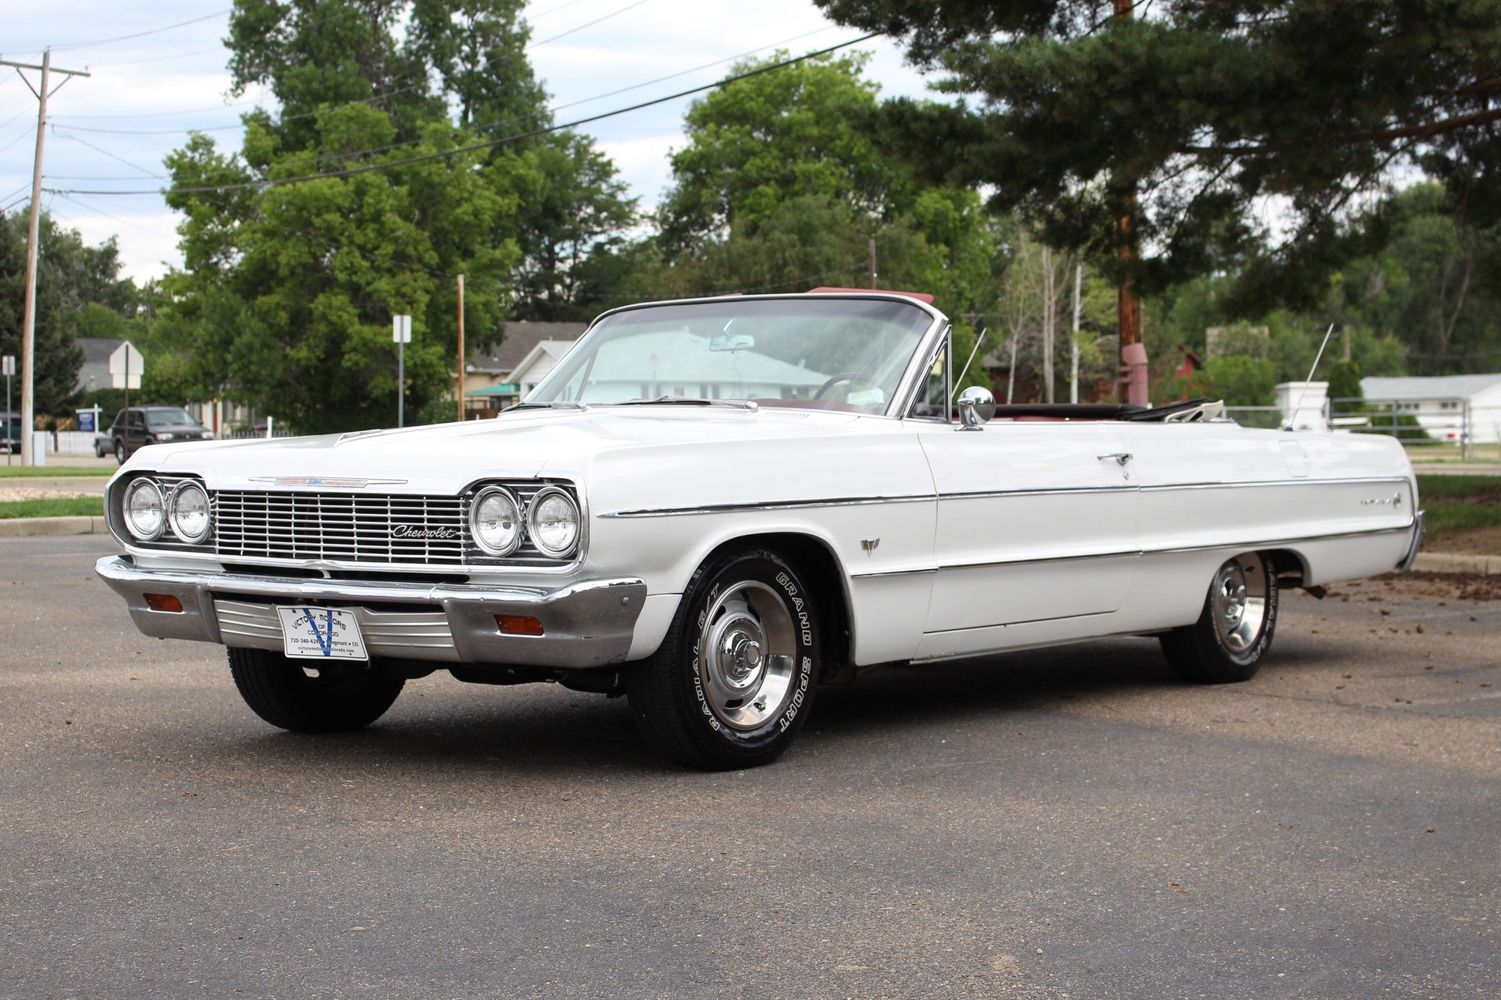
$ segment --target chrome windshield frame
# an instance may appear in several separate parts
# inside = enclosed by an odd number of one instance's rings
[[[915,307],[926,314],[929,320],[884,410],[879,413],[867,413],[866,416],[882,416],[901,419],[912,395],[931,362],[935,341],[947,336],[949,321],[945,315],[928,303],[909,295],[877,291],[868,292],[802,293],[715,296],[636,303],[609,310],[596,317],[566,355],[559,360],[553,371],[562,372],[569,355],[588,339],[597,326],[609,318],[620,314],[644,309],[694,305],[719,302],[796,301],[815,295],[820,299],[876,300],[901,302]],[[554,372],[549,372],[519,403],[545,402],[534,398],[537,393],[550,383]],[[607,406],[616,404],[590,402],[589,406]]]

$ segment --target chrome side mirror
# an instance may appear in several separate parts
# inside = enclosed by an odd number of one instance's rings
[[[994,398],[990,390],[979,386],[972,386],[963,391],[957,399],[957,404],[961,425],[958,429],[962,431],[979,431],[983,429],[983,424],[994,417],[996,409]]]

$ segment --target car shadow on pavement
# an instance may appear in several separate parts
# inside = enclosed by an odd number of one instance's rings
[[[626,699],[571,692],[554,686],[478,687],[442,679],[412,681],[388,716],[361,732],[318,736],[295,735],[264,727],[240,705],[240,724],[210,736],[194,733],[194,752],[256,758],[258,765],[297,774],[314,761],[319,769],[383,767],[392,777],[408,770],[425,780],[477,772],[520,777],[549,777],[608,768],[618,773],[687,773],[655,756],[636,734]],[[1046,711],[1076,700],[1153,689],[1170,690],[1178,684],[1153,639],[1119,639],[1061,648],[1026,651],[923,665],[891,665],[871,669],[853,683],[821,687],[810,727],[798,743],[816,740],[822,753],[863,753],[871,738],[963,719],[983,722],[1010,714]],[[1303,645],[1279,651],[1264,668],[1266,674],[1319,668],[1336,654]]]

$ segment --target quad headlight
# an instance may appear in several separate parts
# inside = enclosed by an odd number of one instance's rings
[[[519,506],[513,495],[503,487],[488,487],[477,495],[471,507],[470,518],[471,534],[479,548],[489,555],[497,557],[507,556],[518,548],[522,540],[522,520]]]
[[[547,487],[536,494],[528,505],[527,528],[533,544],[545,555],[556,558],[564,558],[575,552],[580,536],[580,513],[576,502],[567,492],[556,487]]]
[[[127,530],[138,541],[153,541],[162,534],[166,521],[166,504],[164,495],[159,485],[149,478],[136,478],[128,484],[123,498],[122,513]]]
[[[168,519],[172,532],[182,541],[189,544],[200,544],[209,537],[211,526],[211,508],[207,492],[198,482],[189,480],[182,483],[173,491],[169,504]]]

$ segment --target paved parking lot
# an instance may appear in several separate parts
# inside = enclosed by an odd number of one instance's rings
[[[415,997],[1496,997],[1501,982],[1501,602],[1466,599],[1441,580],[1343,587],[1322,603],[1300,594],[1286,600],[1275,657],[1251,684],[1193,689],[1171,684],[1153,641],[1124,640],[934,668],[887,669],[823,694],[801,742],[773,768],[707,776],[666,767],[640,747],[623,703],[548,687],[480,688],[436,677],[414,683],[377,727],[346,738],[297,738],[266,728],[239,701],[217,648],[141,637],[91,569],[107,538],[0,539],[0,997]]]

